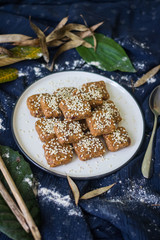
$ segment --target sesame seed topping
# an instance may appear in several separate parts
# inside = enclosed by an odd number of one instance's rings
[[[62,87],[64,88],[60,88],[56,90],[53,94],[54,94],[58,101],[59,102],[64,99],[70,97],[76,89],[77,88],[71,87]]]
[[[113,142],[113,146],[118,145],[124,143],[126,143],[128,140],[128,134],[127,132],[124,128],[120,127],[115,130],[117,131],[115,131],[111,134],[111,138]]]

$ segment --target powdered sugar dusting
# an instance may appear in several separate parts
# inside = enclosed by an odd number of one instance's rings
[[[54,188],[52,189],[48,189],[44,187],[40,187],[38,191],[38,196],[41,197],[43,202],[49,203],[53,203],[57,205],[57,207],[62,207],[67,210],[69,216],[73,216],[73,215],[77,216],[82,217],[82,215],[79,209],[73,204],[69,195],[66,195],[64,196],[60,193]]]
[[[156,78],[155,77],[153,77],[149,79],[148,80],[147,82],[148,84],[156,82]]]
[[[33,183],[31,178],[27,177],[26,176],[23,180],[23,182],[29,183],[28,184],[31,188],[33,184]],[[32,177],[33,177],[33,176],[32,175]]]
[[[135,68],[138,70],[144,70],[146,65],[144,62],[137,62],[135,63],[134,64]]]
[[[39,77],[40,78],[44,76],[43,69],[44,71],[45,65],[46,64],[37,64],[39,65],[34,66],[36,67],[28,66],[24,69],[24,68],[19,69],[18,75],[20,76],[18,77],[22,77],[24,76],[29,77],[31,72],[34,73],[35,77]]]
[[[71,200],[69,195],[63,196],[57,191],[54,190],[56,189],[49,189],[42,187],[44,188],[40,188],[39,192],[38,190],[38,195],[41,195],[45,201],[49,202],[53,201],[55,203],[59,206],[68,207],[71,205]]]
[[[127,205],[129,205],[129,207],[135,208],[135,205],[131,204],[134,203],[149,204],[150,206],[153,204],[160,204],[160,199],[158,195],[152,193],[150,189],[146,186],[146,180],[144,179],[138,180],[140,179],[134,180],[127,179],[123,184],[120,180],[119,182],[122,194],[122,196],[117,196],[107,199],[108,202],[114,203],[114,202],[122,204],[127,208]],[[133,208],[132,210],[134,210]]]
[[[3,121],[4,120],[0,119],[0,130],[4,131],[5,130],[7,129],[2,125]]]

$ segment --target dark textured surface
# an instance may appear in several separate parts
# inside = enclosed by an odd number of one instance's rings
[[[124,0],[118,1],[51,1],[47,1],[14,1],[0,1],[0,34],[15,33],[22,33],[27,35],[35,36],[29,25],[28,17],[31,15],[34,22],[40,26],[43,31],[49,25],[51,30],[64,17],[69,15],[69,22],[84,23],[79,15],[83,14],[89,26],[101,21],[105,21],[104,25],[100,27],[97,31],[111,37],[124,47],[138,73],[133,74],[118,72],[106,72],[98,70],[95,67],[87,66],[80,58],[76,50],[70,50],[59,57],[56,62],[56,67],[54,71],[71,70],[85,70],[98,73],[111,78],[119,83],[124,87],[136,98],[142,109],[145,120],[145,138],[140,150],[132,161],[126,166],[114,174],[98,180],[82,181],[76,181],[77,184],[82,194],[92,189],[108,185],[117,182],[116,186],[108,193],[92,199],[84,201],[80,201],[79,207],[75,207],[72,195],[66,179],[57,177],[46,173],[31,164],[32,169],[37,177],[40,184],[39,189],[39,198],[42,221],[41,232],[44,240],[65,240],[88,240],[92,239],[119,240],[123,239],[130,240],[159,239],[160,233],[160,212],[158,206],[152,206],[155,204],[160,204],[160,166],[159,162],[160,154],[160,133],[159,120],[155,141],[153,153],[154,161],[154,175],[149,181],[143,178],[140,170],[145,150],[149,140],[153,124],[153,115],[149,109],[148,100],[150,94],[154,87],[160,84],[160,72],[149,82],[132,92],[131,82],[134,82],[147,71],[160,63],[160,33],[159,29],[160,17],[160,0],[150,1],[128,1]],[[16,80],[12,82],[0,85],[0,119],[2,119],[0,133],[0,144],[9,146],[18,151],[18,149],[11,133],[11,117],[12,111],[17,99],[30,84],[42,77],[46,76],[51,73],[43,66],[43,59],[27,61],[14,64],[23,74]],[[8,240],[7,237],[0,233],[0,240]],[[35,72],[35,67],[39,69],[40,73],[39,75]],[[44,194],[43,189],[47,190],[48,195]]]

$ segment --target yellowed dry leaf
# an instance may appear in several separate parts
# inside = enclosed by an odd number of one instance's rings
[[[114,182],[114,184],[104,187],[96,189],[87,193],[83,195],[80,199],[84,199],[84,200],[92,198],[102,194],[106,192],[110,189],[116,184]]]
[[[79,190],[77,186],[71,178],[67,175],[67,179],[69,184],[74,196],[76,206],[77,205],[78,205],[79,200],[80,196]]]
[[[155,67],[145,74],[139,79],[138,79],[134,85],[134,87],[138,87],[144,84],[145,83],[157,73],[160,69],[160,65],[159,65]]]
[[[10,57],[12,56],[12,52],[5,48],[4,47],[0,47],[0,56],[3,57],[7,56]]]
[[[28,60],[33,59],[37,59],[41,57],[42,55],[42,53],[41,48],[28,46],[22,47],[21,47],[17,46],[19,47],[15,47],[11,49],[10,50],[11,54],[12,52],[12,57],[9,57],[5,55],[4,57],[4,55],[0,56],[0,67],[5,66],[21,61],[28,59]]]
[[[3,34],[1,35],[0,36],[0,43],[6,43],[23,41],[33,38],[22,34]]]

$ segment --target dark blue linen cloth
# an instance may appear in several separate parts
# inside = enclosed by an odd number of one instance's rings
[[[89,26],[93,25],[101,21],[106,21],[97,31],[111,37],[119,43],[125,49],[138,73],[107,72],[96,69],[95,67],[89,66],[82,61],[75,49],[67,52],[62,55],[57,59],[55,68],[53,72],[67,70],[83,70],[100,74],[108,77],[119,83],[131,93],[139,103],[144,115],[145,123],[145,134],[143,143],[139,151],[134,158],[124,167],[115,173],[100,179],[80,181],[75,181],[80,190],[81,194],[96,188],[109,185],[115,182],[117,183],[109,192],[95,198],[84,201],[80,201],[78,207],[75,206],[72,194],[66,179],[55,176],[45,172],[35,166],[31,162],[31,167],[39,182],[39,200],[41,215],[41,226],[40,231],[44,240],[95,240],[99,239],[108,240],[143,240],[160,239],[160,207],[156,204],[160,204],[160,122],[159,120],[153,149],[154,167],[154,174],[152,178],[148,180],[143,178],[141,171],[141,165],[150,137],[153,125],[153,115],[149,109],[148,102],[149,96],[154,87],[160,84],[160,72],[144,85],[132,91],[132,83],[149,70],[160,63],[160,32],[159,28],[160,20],[160,0],[148,1],[141,0],[129,1],[124,0],[96,1],[65,0],[57,1],[4,1],[0,0],[0,34],[20,33],[36,37],[30,27],[28,17],[32,15],[32,20],[44,30],[49,25],[52,30],[63,17],[69,16],[69,22],[79,23],[83,23],[80,14],[83,14]],[[42,59],[20,62],[13,65],[22,73],[18,79],[9,83],[0,84],[0,144],[9,146],[18,151],[18,148],[11,133],[11,116],[16,102],[19,97],[28,86],[42,77],[49,75],[50,73],[43,65],[44,61]],[[10,239],[0,232],[0,240],[7,240]]]

